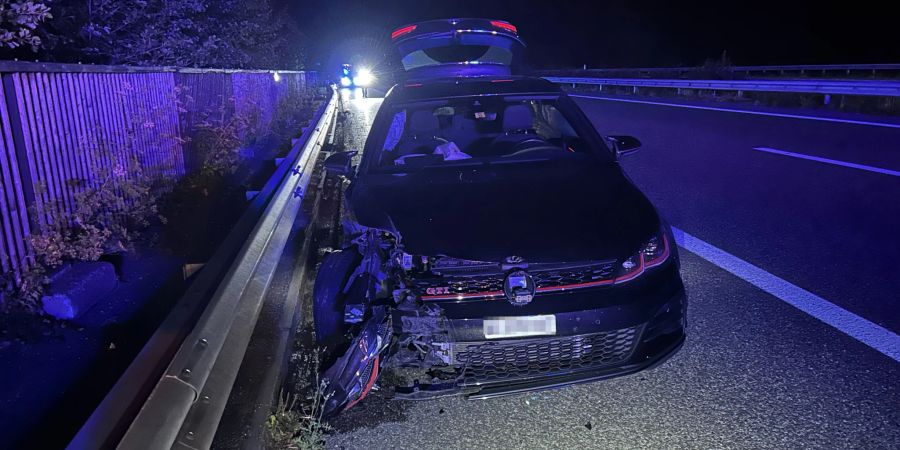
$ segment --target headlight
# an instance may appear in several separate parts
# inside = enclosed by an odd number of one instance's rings
[[[624,260],[619,267],[616,274],[615,283],[622,283],[633,279],[643,274],[645,270],[662,264],[667,260],[670,254],[668,237],[661,231],[650,239],[642,246],[640,251]]]
[[[348,77],[345,76],[340,78],[340,82],[343,87],[349,87],[352,83],[351,79]]]
[[[369,69],[364,68],[360,68],[357,73],[353,80],[354,84],[358,86],[365,87],[369,85],[376,80],[374,76]]]

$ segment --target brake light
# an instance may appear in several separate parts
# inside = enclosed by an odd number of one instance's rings
[[[491,21],[491,23],[494,27],[506,30],[511,32],[517,34],[517,28],[513,25],[507,22],[501,21]]]
[[[640,251],[623,261],[617,272],[614,283],[618,284],[624,282],[629,281],[643,274],[645,270],[662,264],[668,259],[670,252],[668,239],[664,232],[653,237],[640,249]]]
[[[418,25],[409,25],[397,29],[391,33],[391,39],[395,39],[403,35],[410,33],[416,29]]]

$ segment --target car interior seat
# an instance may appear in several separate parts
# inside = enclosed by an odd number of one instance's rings
[[[533,130],[533,116],[531,108],[524,104],[514,104],[506,107],[503,112],[502,123],[502,127],[503,133],[495,138],[491,144],[491,153],[497,155],[504,155],[512,151],[518,143],[529,139],[537,137]]]
[[[392,155],[394,160],[401,157],[412,154],[432,154],[437,146],[445,142],[442,138],[438,137],[440,133],[439,118],[435,116],[431,110],[418,110],[411,113],[408,120],[408,126],[404,135],[394,150]]]

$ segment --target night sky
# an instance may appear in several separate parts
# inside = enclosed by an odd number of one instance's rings
[[[343,61],[374,66],[383,66],[394,57],[387,34],[399,25],[428,19],[458,17],[484,17],[508,20],[516,25],[528,45],[527,62],[534,67],[576,67],[586,63],[590,67],[653,67],[703,64],[704,60],[720,57],[725,50],[731,62],[738,65],[900,62],[900,46],[897,34],[900,22],[885,10],[887,2],[856,1],[852,2],[730,1],[617,1],[569,2],[559,0],[468,0],[444,1],[404,0],[385,2],[354,0],[284,0],[300,26],[310,37],[311,62],[333,67]]]

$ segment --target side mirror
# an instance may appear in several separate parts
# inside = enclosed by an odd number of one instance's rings
[[[324,162],[325,169],[327,173],[348,177],[352,172],[352,158],[359,152],[355,151],[344,151],[335,153],[327,157]]]
[[[618,135],[616,136],[607,136],[606,139],[612,146],[618,156],[622,156],[633,153],[641,147],[641,143],[637,138],[630,136]]]

